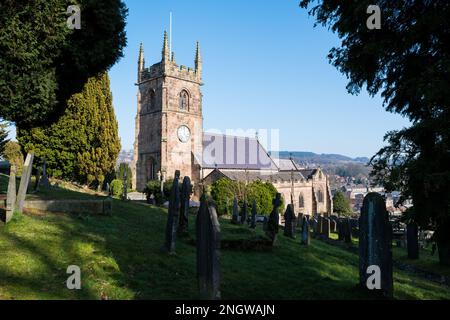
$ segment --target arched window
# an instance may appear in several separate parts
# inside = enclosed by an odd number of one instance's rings
[[[299,208],[304,208],[304,198],[302,194],[300,194],[299,199]]]
[[[153,158],[148,158],[146,161],[145,166],[146,164],[146,175],[147,181],[155,180],[156,179],[155,170],[155,162]]]
[[[181,110],[188,111],[189,109],[189,95],[187,91],[186,90],[182,90],[184,91],[181,91],[179,99],[179,109]]]
[[[323,203],[324,201],[324,195],[322,190],[320,188],[317,192],[317,200],[319,203]]]

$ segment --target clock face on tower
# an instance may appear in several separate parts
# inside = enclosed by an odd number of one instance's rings
[[[182,143],[185,143],[189,141],[190,135],[190,131],[188,127],[184,125],[183,125],[179,127],[177,132],[178,138]]]

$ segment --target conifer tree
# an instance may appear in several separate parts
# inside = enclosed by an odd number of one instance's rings
[[[18,140],[26,151],[34,151],[37,159],[36,166],[40,165],[39,161],[42,157],[46,158],[48,175],[55,177],[75,181],[89,185],[96,184],[101,187],[107,174],[114,170],[116,160],[120,151],[120,140],[118,134],[118,126],[112,103],[112,97],[108,75],[106,73],[89,79],[81,93],[75,94],[70,98],[64,115],[55,123],[48,127],[34,128],[30,130],[18,128]]]

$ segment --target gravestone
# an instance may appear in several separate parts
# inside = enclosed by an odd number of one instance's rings
[[[342,222],[343,232],[343,239],[345,243],[352,244],[352,232],[351,234],[352,229],[351,222],[349,218],[344,218]]]
[[[256,200],[253,200],[252,208],[252,212],[250,224],[250,228],[255,229],[256,227],[256,221],[257,209]]]
[[[295,216],[292,204],[288,204],[287,208],[284,215],[285,223],[284,231],[284,235],[291,238],[295,238]]]
[[[220,299],[220,262],[219,258],[220,242],[220,227],[214,205],[207,200],[204,194],[201,199],[201,204],[197,215],[196,226],[197,267],[197,276],[199,289],[201,298],[211,300]]]
[[[190,199],[193,189],[190,178],[186,175],[183,180],[181,191],[180,202],[180,211],[178,231],[182,234],[186,234],[188,231],[189,208],[189,206]]]
[[[110,189],[110,184],[108,183],[106,183],[106,189],[105,190],[108,195],[111,196]]]
[[[332,233],[336,233],[337,231],[337,223],[335,219],[331,218],[330,221],[330,232]]]
[[[387,297],[392,297],[393,293],[393,276],[392,253],[392,227],[389,221],[384,198],[379,193],[368,193],[364,199],[359,222],[359,228],[360,232],[359,239],[359,263],[360,285],[367,289],[372,277],[372,273],[368,272],[368,268],[374,266],[379,268],[381,277],[380,288],[369,291],[380,293]]]
[[[301,240],[301,244],[306,245],[310,245],[311,238],[310,235],[309,216],[304,216],[302,220],[302,227]]]
[[[247,219],[247,204],[246,200],[244,200],[240,216],[240,224],[245,224],[245,223]]]
[[[267,223],[267,227],[266,234],[271,240],[273,245],[275,244],[277,235],[279,230],[279,208],[281,204],[281,194],[277,193],[275,198],[272,203],[273,203],[273,209],[270,215]]]
[[[42,158],[42,173],[38,186],[44,189],[46,189],[50,187],[50,184],[46,170],[46,159],[44,158]]]
[[[343,236],[343,219],[339,218],[336,223],[337,227],[338,239],[339,241],[343,241],[344,237]]]
[[[124,171],[123,184],[123,189],[122,200],[125,200],[125,202],[128,198],[128,194],[127,196],[128,190],[128,183],[127,174],[127,170]]]
[[[180,210],[180,191],[179,184],[180,172],[178,169],[175,173],[175,175],[172,186],[169,201],[169,205],[167,222],[166,227],[166,232],[165,236],[166,236],[165,244],[163,249],[167,252],[172,253],[175,251],[175,247],[177,230],[177,221],[179,216]]]
[[[408,258],[411,259],[418,259],[419,257],[419,247],[418,234],[419,230],[418,229],[418,225],[414,223],[409,223],[411,224],[407,224],[407,244]]]
[[[232,218],[231,223],[234,224],[239,224],[239,210],[238,201],[236,197],[234,198],[233,207]]]
[[[34,153],[28,153],[22,169],[22,174],[16,200],[16,209],[20,212],[22,212],[30,180],[32,171],[32,166],[34,157]]]
[[[315,237],[319,237],[322,235],[323,229],[323,217],[320,215],[319,214],[316,221]]]
[[[11,165],[10,170],[9,180],[7,193],[6,208],[6,216],[5,223],[7,223],[12,219],[16,202],[16,167],[15,165]]]
[[[321,234],[324,239],[329,239],[330,237],[330,220],[331,219],[323,217],[325,218],[322,218],[322,232]]]

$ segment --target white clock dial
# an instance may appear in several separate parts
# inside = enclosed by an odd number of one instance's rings
[[[181,142],[185,143],[189,141],[190,135],[190,131],[188,127],[183,125],[178,128],[178,137]]]

